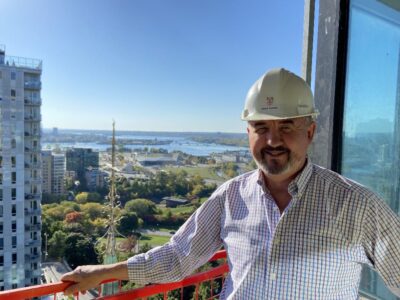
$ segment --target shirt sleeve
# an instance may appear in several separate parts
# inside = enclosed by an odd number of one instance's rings
[[[364,220],[364,224],[363,228],[364,232],[364,249],[373,266],[380,275],[389,289],[396,295],[400,297],[400,218],[393,212],[389,206],[376,196],[372,195],[369,199]]]
[[[162,246],[154,248],[146,253],[137,255],[128,259],[128,270],[129,280],[139,284],[158,283],[178,281],[189,275],[196,269],[208,261],[211,257],[222,245],[220,234],[222,205],[220,203],[221,196],[217,196],[215,192],[181,227],[171,239],[171,241]]]

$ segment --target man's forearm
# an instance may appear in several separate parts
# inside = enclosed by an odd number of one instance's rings
[[[104,269],[102,276],[105,277],[101,280],[103,281],[108,279],[129,280],[128,276],[127,261],[122,261],[124,262],[120,262],[113,264],[105,265],[101,265],[105,268]]]
[[[128,280],[127,261],[112,264],[102,265],[90,265],[77,267],[74,271],[64,274],[61,280],[65,282],[73,282],[64,292],[67,296],[79,292],[84,292],[88,290],[96,287],[102,282],[109,279],[122,280]]]

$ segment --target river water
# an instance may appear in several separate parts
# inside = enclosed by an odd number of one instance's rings
[[[169,136],[134,136],[131,135],[127,136],[118,136],[118,138],[125,138],[143,140],[147,139],[153,141],[173,141],[168,144],[152,145],[146,144],[124,145],[124,147],[130,149],[159,148],[165,149],[169,152],[176,151],[181,151],[188,154],[199,156],[207,156],[213,153],[222,153],[228,151],[248,151],[247,147],[230,146],[211,143],[199,143],[183,137]],[[44,150],[53,149],[57,147],[62,149],[73,148],[90,148],[96,151],[105,151],[112,146],[109,144],[100,144],[92,142],[88,143],[82,142],[75,142],[73,143],[42,143],[42,149]]]

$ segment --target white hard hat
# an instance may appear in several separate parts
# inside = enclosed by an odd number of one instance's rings
[[[250,89],[247,95],[244,110],[240,119],[247,121],[266,120],[275,120],[295,118],[309,116],[315,117],[319,114],[314,105],[313,95],[309,86],[303,79],[282,68],[280,69],[274,69],[268,72],[256,81]]]

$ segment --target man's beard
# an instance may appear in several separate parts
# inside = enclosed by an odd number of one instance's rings
[[[292,152],[288,149],[281,146],[275,148],[267,146],[261,149],[259,153],[259,157],[254,157],[255,161],[257,165],[265,174],[278,175],[284,174],[290,170],[294,166],[297,161]],[[280,157],[275,158],[269,154],[273,153],[277,153],[278,152],[283,155],[287,155],[286,162]],[[269,158],[266,157],[269,156]]]

